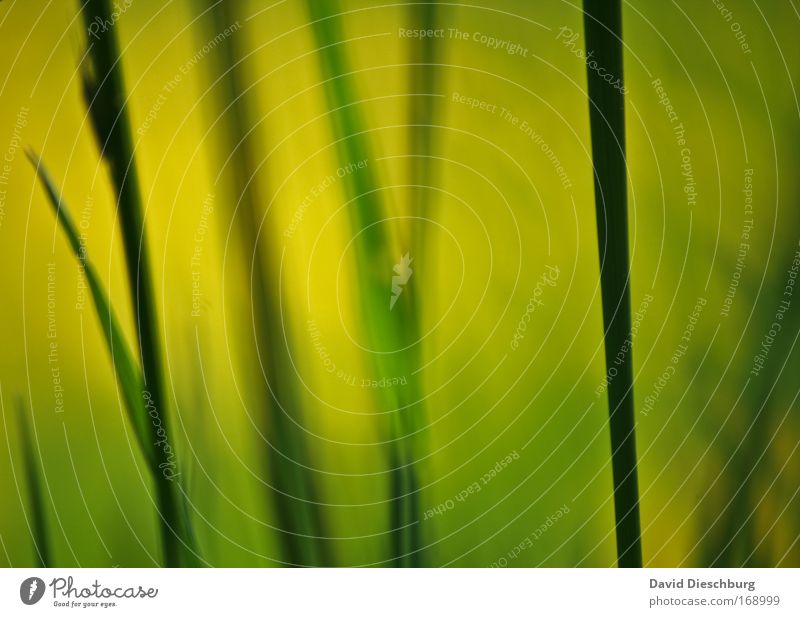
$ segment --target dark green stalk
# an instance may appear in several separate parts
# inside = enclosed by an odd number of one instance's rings
[[[233,34],[219,45],[215,54],[221,96],[216,97],[225,143],[223,152],[232,154],[229,166],[231,177],[231,194],[241,199],[238,213],[231,206],[231,213],[238,218],[240,233],[243,241],[242,254],[246,257],[252,256],[252,320],[257,350],[266,376],[267,386],[263,391],[266,422],[273,441],[267,452],[273,485],[273,504],[277,514],[286,561],[294,565],[315,566],[332,565],[324,537],[322,518],[313,477],[304,466],[310,460],[305,436],[301,429],[303,416],[299,398],[292,384],[295,378],[290,368],[291,362],[281,334],[283,328],[290,329],[290,315],[280,312],[277,279],[269,277],[278,271],[274,252],[265,249],[257,236],[261,223],[261,205],[269,202],[260,195],[254,180],[259,158],[253,147],[253,140],[247,135],[252,123],[246,100],[243,96],[246,86],[238,34]],[[215,36],[235,22],[231,3],[212,1],[210,13]]]
[[[167,401],[163,390],[158,316],[156,310],[137,169],[134,156],[129,117],[125,103],[127,99],[114,21],[109,0],[88,0],[81,10],[87,30],[96,31],[91,26],[96,18],[113,25],[89,38],[88,68],[84,68],[84,93],[89,114],[103,157],[107,163],[116,197],[137,331],[144,387],[143,395],[148,396],[160,419],[166,438],[159,436],[153,423],[149,423],[151,441],[160,444],[155,451],[160,468],[165,469],[174,464],[174,440],[170,441]],[[170,567],[194,565],[194,551],[182,503],[183,495],[178,485],[161,474],[156,474],[155,485],[161,522],[165,564]],[[163,443],[170,444],[173,454],[169,455]]]
[[[584,22],[586,38],[586,54],[606,71],[602,74],[587,63],[587,68],[596,211],[601,268],[601,277],[606,366],[611,367],[618,352],[631,339],[630,274],[628,246],[627,205],[627,188],[623,78],[622,20],[620,0],[584,0]],[[632,351],[627,351],[618,367],[618,374],[608,387],[609,421],[611,438],[618,563],[619,567],[641,567],[642,559],[633,392]],[[616,76],[610,83],[603,77],[608,74]]]
[[[353,232],[358,235],[355,248],[360,288],[359,297],[366,333],[372,347],[384,350],[397,350],[406,346],[408,340],[406,330],[415,328],[416,316],[410,299],[411,291],[408,287],[400,297],[391,314],[387,307],[393,266],[402,255],[391,255],[389,241],[380,221],[384,213],[367,141],[363,134],[365,130],[357,108],[355,90],[349,78],[337,16],[338,4],[329,0],[308,0],[307,5],[324,79],[324,87],[339,158],[344,165],[364,160],[368,161],[367,167],[347,175],[343,181],[350,204],[348,208]],[[401,566],[418,566],[422,564],[422,543],[419,531],[420,510],[417,472],[414,466],[418,439],[413,436],[422,429],[423,411],[416,377],[409,375],[409,385],[401,390],[386,389],[382,394],[392,410],[389,430],[392,440],[389,462],[393,469],[391,477],[391,521],[395,564]],[[375,364],[380,374],[398,375],[410,373],[408,357],[398,357],[399,353],[378,354]]]
[[[24,471],[26,476],[31,515],[33,521],[32,530],[32,536],[35,552],[36,567],[44,568],[52,566],[50,545],[46,520],[46,512],[44,502],[42,498],[43,493],[39,465],[33,448],[38,448],[32,437],[26,407],[20,397],[17,403],[23,455],[24,459]]]

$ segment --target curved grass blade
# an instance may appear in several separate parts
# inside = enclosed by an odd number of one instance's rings
[[[136,161],[134,154],[124,81],[114,18],[110,0],[86,0],[81,9],[85,26],[92,35],[87,56],[88,65],[83,67],[83,90],[88,112],[102,156],[108,164],[116,199],[126,260],[126,266],[136,324],[144,388],[143,392],[160,420],[162,434],[150,434],[155,443],[170,445],[154,448],[159,470],[175,469],[175,454],[169,440],[169,412],[162,382],[160,334],[145,228]],[[178,483],[173,483],[163,472],[154,476],[160,515],[165,564],[170,567],[198,564],[189,526],[190,521],[185,519],[182,501],[185,495]],[[100,33],[97,22],[113,24]],[[151,423],[151,432],[156,430],[155,424]]]
[[[47,526],[45,506],[42,497],[43,493],[39,466],[34,451],[35,445],[32,437],[26,408],[22,399],[18,397],[17,404],[25,473],[28,489],[31,516],[33,520],[32,533],[35,551],[36,567],[44,568],[52,566],[51,551]]]
[[[596,213],[600,259],[606,366],[611,367],[618,351],[631,340],[630,276],[627,215],[627,187],[623,77],[622,22],[621,0],[584,0],[584,23],[586,38],[586,55],[596,61],[597,66],[606,68],[604,74],[587,66]],[[622,567],[641,567],[642,559],[633,392],[632,352],[628,351],[618,367],[618,374],[608,387],[609,421],[611,438],[618,565]],[[606,81],[607,74],[615,76],[616,80]]]
[[[82,265],[92,296],[96,314],[101,324],[104,337],[112,359],[116,376],[120,386],[128,415],[140,447],[151,469],[156,465],[154,450],[149,441],[149,434],[146,423],[147,414],[141,401],[142,379],[138,364],[126,343],[122,329],[93,266],[81,244],[79,234],[66,205],[39,156],[28,147],[26,154],[36,171],[59,223],[75,256]]]
[[[374,348],[401,349],[407,346],[408,332],[416,327],[417,318],[407,292],[401,295],[391,316],[387,308],[387,274],[400,256],[391,256],[389,240],[380,223],[384,213],[376,179],[368,165],[356,173],[348,174],[343,180],[347,196],[351,203],[349,210],[353,233],[359,239],[354,243],[360,282],[359,297],[367,337]],[[405,567],[422,566],[423,550],[419,522],[422,518],[419,502],[419,485],[415,463],[419,439],[417,435],[422,430],[424,413],[417,379],[414,375],[402,391],[388,389],[382,392],[386,406],[397,411],[390,415],[389,430],[392,440],[388,457],[391,467],[391,522],[395,565]],[[349,79],[337,14],[337,3],[327,0],[306,0],[324,79],[324,88],[340,161],[345,165],[366,160],[372,162],[353,85]],[[409,359],[396,354],[380,354],[375,361],[379,374],[403,375],[411,373]]]

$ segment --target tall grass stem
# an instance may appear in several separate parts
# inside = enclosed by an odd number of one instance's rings
[[[627,212],[627,189],[621,0],[584,0],[584,23],[586,39],[587,70],[597,228],[600,259],[606,366],[617,366],[618,372],[608,386],[609,420],[611,441],[618,566],[623,567],[642,567],[642,558],[633,389],[633,360],[630,348],[631,336],[630,275]],[[620,363],[619,351],[627,348]]]

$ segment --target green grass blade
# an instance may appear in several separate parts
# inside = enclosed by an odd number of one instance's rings
[[[18,398],[17,403],[24,464],[24,470],[27,481],[29,500],[32,522],[32,533],[35,552],[36,566],[43,568],[52,566],[52,557],[46,520],[46,514],[39,465],[34,449],[38,449],[38,444],[35,445],[30,428],[27,411],[22,399]]]
[[[359,295],[366,333],[374,349],[400,349],[406,347],[409,329],[416,328],[417,318],[407,293],[401,296],[391,317],[387,307],[387,284],[393,265],[401,257],[391,255],[389,240],[379,221],[385,215],[376,179],[371,169],[373,163],[365,135],[364,123],[358,112],[357,97],[349,76],[337,14],[339,4],[330,0],[308,0],[307,5],[322,71],[326,98],[340,160],[344,165],[368,159],[369,165],[357,173],[349,174],[343,179],[346,194],[351,203],[349,209],[352,230],[358,237],[355,247],[360,286]],[[422,542],[420,532],[419,484],[414,463],[419,445],[417,434],[422,430],[423,412],[417,377],[413,376],[409,381],[408,387],[399,392],[388,389],[381,393],[388,407],[398,410],[390,415],[389,430],[393,440],[387,457],[392,467],[390,520],[393,533],[393,547],[396,566],[422,566]],[[409,359],[398,354],[379,354],[375,361],[379,374],[410,374]]]
[[[436,89],[438,73],[437,66],[437,50],[442,45],[432,37],[426,37],[421,40],[410,39],[406,42],[409,47],[409,95],[408,99],[409,111],[409,177],[412,187],[410,193],[410,202],[416,206],[416,216],[428,216],[430,190],[424,188],[430,185],[432,162],[429,158],[432,150],[432,134],[436,97],[432,96]],[[409,5],[409,23],[415,28],[426,31],[438,29],[439,15],[438,1],[423,2]],[[416,254],[421,255],[424,248],[424,236],[427,226],[423,221],[415,222],[415,245],[419,247]]]
[[[435,257],[427,243],[427,231],[429,224],[424,218],[436,218],[430,210],[432,190],[431,183],[436,162],[431,158],[432,148],[432,127],[434,120],[436,101],[434,94],[439,71],[436,66],[439,44],[431,37],[426,37],[421,40],[411,39],[407,40],[409,67],[408,100],[408,188],[408,209],[416,218],[410,221],[410,239],[408,243],[412,248],[411,253],[417,262],[432,266]],[[422,327],[421,321],[423,293],[409,293],[407,299],[411,305],[408,311],[409,326],[404,329],[406,340],[404,345],[414,354],[416,363],[420,365],[421,345],[413,345],[419,338]],[[409,24],[421,31],[437,30],[439,20],[438,1],[410,4],[408,11]]]
[[[438,77],[437,58],[438,42],[430,36],[421,40],[409,39],[408,129],[409,147],[409,178],[408,209],[417,219],[412,219],[410,227],[412,254],[417,262],[431,267],[434,262],[434,255],[429,249],[427,229],[429,224],[422,218],[436,218],[430,211],[432,190],[430,188],[435,164],[432,158],[432,126],[434,121],[436,98],[434,94]],[[416,367],[423,365],[421,344],[423,294],[410,290],[400,307],[400,318],[405,325],[402,331],[405,336],[403,347],[407,349],[408,363]],[[418,463],[416,472],[396,472],[397,493],[407,495],[407,511],[395,512],[393,528],[413,519],[421,511]],[[440,9],[436,0],[408,5],[409,22],[415,28],[426,31],[437,29]],[[411,551],[408,565],[422,566],[422,555],[419,550],[424,544],[420,525],[414,525],[409,528],[408,548],[395,547],[396,554],[403,555]],[[426,417],[422,402],[409,410],[415,420],[411,430],[418,430]],[[415,451],[425,450],[424,432],[415,437]],[[419,370],[416,377],[421,380],[424,374]]]
[[[363,135],[363,128],[349,79],[346,75],[348,71],[342,47],[343,37],[338,26],[337,3],[330,0],[308,0],[307,4],[317,45],[317,50],[325,82],[325,94],[335,137],[340,159],[344,162],[355,162],[367,159],[371,165],[369,148]],[[382,210],[376,182],[368,167],[358,173],[348,174],[346,178],[349,195],[359,197],[351,210],[356,227],[365,230],[363,234],[362,251],[368,255],[383,252],[386,248],[386,239],[381,225],[372,225],[381,219]],[[380,275],[385,278],[383,271]]]
[[[254,178],[260,159],[253,147],[253,137],[247,135],[253,122],[247,106],[246,82],[242,51],[239,47],[240,34],[234,34],[220,43],[214,56],[220,94],[214,98],[224,131],[225,146],[222,152],[230,153],[231,195],[239,199],[239,210],[236,214],[243,243],[242,253],[253,261],[252,320],[256,344],[269,387],[263,390],[265,415],[269,433],[275,444],[267,449],[268,462],[271,472],[273,505],[276,511],[285,560],[293,565],[316,566],[333,566],[326,542],[322,515],[313,476],[304,466],[310,459],[306,437],[301,429],[303,413],[288,353],[281,334],[284,328],[290,331],[290,315],[281,313],[278,300],[280,292],[273,274],[278,271],[271,251],[265,249],[257,234],[262,218],[261,205],[270,201],[259,194]],[[215,37],[236,22],[232,4],[210,0],[210,23]]]
[[[134,157],[129,115],[116,27],[110,27],[90,38],[87,64],[83,69],[84,98],[101,153],[108,165],[116,199],[126,260],[128,280],[135,318],[144,387],[161,422],[160,430],[166,437],[157,434],[155,424],[150,423],[152,442],[167,443],[171,448],[155,447],[158,469],[175,468],[175,441],[170,441],[169,416],[162,380],[160,331],[146,235],[136,162]],[[155,475],[155,485],[158,502],[165,564],[170,567],[198,564],[188,521],[184,515],[184,494],[179,485],[161,473]],[[79,0],[86,31],[94,31],[93,22],[114,23],[111,0]]]
[[[623,77],[622,18],[620,0],[584,0],[584,23],[586,38],[586,52],[605,72],[596,71],[587,62],[587,68],[596,212],[600,258],[606,365],[611,367],[617,353],[631,337],[630,270],[628,248],[627,187]],[[618,367],[618,373],[608,388],[618,563],[619,567],[642,567],[642,558],[633,391],[632,354],[629,350]],[[616,78],[609,83],[604,77],[609,74]]]
[[[33,166],[44,188],[52,208],[74,254],[83,267],[85,276],[89,286],[97,316],[101,324],[104,337],[112,359],[117,380],[120,386],[128,415],[140,447],[151,469],[156,464],[153,445],[149,442],[149,432],[147,426],[147,415],[141,398],[142,386],[142,379],[138,364],[127,344],[122,330],[94,267],[80,243],[79,234],[68,210],[67,206],[39,156],[30,149],[26,149],[26,154]]]

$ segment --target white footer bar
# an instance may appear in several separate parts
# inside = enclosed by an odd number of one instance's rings
[[[733,614],[767,616],[800,615],[800,571],[796,569],[657,569],[635,570],[591,569],[435,569],[420,570],[362,569],[208,569],[182,570],[134,569],[0,569],[0,615],[133,615],[137,616],[184,615],[195,609],[201,616],[229,610],[229,615],[336,615],[403,616],[417,615],[574,614],[626,616],[709,615]]]

